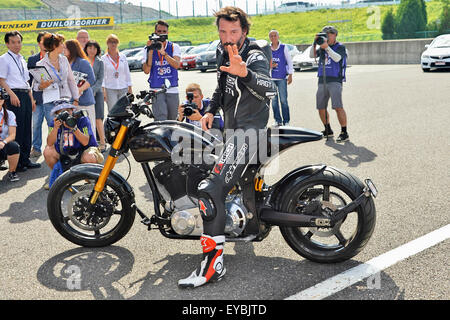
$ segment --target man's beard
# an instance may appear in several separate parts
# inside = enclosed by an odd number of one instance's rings
[[[246,36],[247,35],[243,35],[236,43],[228,42],[222,44],[225,49],[226,47],[226,46],[230,45],[230,46],[235,44],[237,46],[238,50],[240,49],[245,40]],[[227,52],[226,50],[225,52]]]

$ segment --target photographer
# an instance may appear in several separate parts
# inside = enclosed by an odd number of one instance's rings
[[[331,96],[332,108],[336,111],[338,120],[341,126],[341,132],[336,141],[341,142],[347,141],[349,138],[347,131],[347,119],[345,110],[343,109],[342,96],[342,82],[346,80],[345,74],[347,55],[345,46],[335,40],[339,31],[333,26],[327,26],[322,29],[322,32],[316,35],[314,40],[313,49],[317,45],[321,46],[319,50],[310,50],[310,57],[313,58],[319,57],[318,74],[318,89],[316,95],[316,106],[319,112],[320,118],[326,130],[322,131],[324,137],[332,137],[333,133],[329,121],[329,115],[327,109],[328,101]],[[325,78],[324,75],[324,70],[325,68]]]
[[[180,67],[181,51],[179,45],[168,41],[169,26],[164,20],[159,20],[155,26],[155,33],[150,36],[147,44],[145,60],[142,67],[145,74],[150,74],[148,81],[151,89],[160,89],[164,84],[166,79],[170,81],[170,87],[166,93],[158,95],[153,104],[153,113],[156,121],[167,120],[175,120],[177,117],[177,112],[179,104],[178,77],[178,73],[177,69]]]
[[[200,121],[204,114],[206,109],[209,105],[210,101],[209,99],[203,99],[202,91],[199,85],[194,83],[188,85],[186,89],[186,97],[187,101],[179,106],[178,111],[178,116],[177,121],[183,121],[186,117],[186,122],[194,125],[201,128],[201,123]],[[213,128],[223,130],[224,122],[219,112],[215,114],[213,124]]]
[[[15,114],[11,111],[7,110],[6,107],[5,100],[9,98],[9,97],[5,89],[0,88],[0,165],[4,160],[8,160],[9,170],[7,175],[7,179],[12,182],[18,181],[19,179],[16,170],[19,160],[20,152],[20,148],[17,142],[15,142],[16,131],[16,127],[17,127]]]
[[[52,169],[60,159],[63,170],[67,170],[71,166],[81,163],[102,163],[104,159],[97,147],[97,143],[91,127],[89,118],[81,114],[83,111],[72,112],[78,108],[67,102],[59,102],[52,110],[52,114],[55,118],[49,127],[50,131],[47,140],[47,145],[44,151],[44,157],[48,166]],[[47,185],[43,187],[47,190]]]

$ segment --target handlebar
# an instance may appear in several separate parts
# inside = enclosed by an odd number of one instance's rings
[[[166,86],[162,88],[157,90],[151,89],[147,91],[140,91],[140,93],[136,95],[137,100],[138,99],[142,99],[142,102],[138,104],[134,104],[133,107],[133,111],[137,114],[143,114],[149,117],[149,118],[153,118],[154,117],[148,105],[153,103],[152,99],[156,97],[158,94],[165,93],[167,90]]]

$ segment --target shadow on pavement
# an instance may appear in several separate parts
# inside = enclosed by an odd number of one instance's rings
[[[261,257],[255,255],[253,243],[235,243],[235,255],[225,254],[224,260],[227,268],[227,274],[222,281],[193,289],[180,289],[176,286],[178,280],[187,276],[200,264],[201,254],[195,255],[176,253],[153,263],[157,270],[148,272],[145,276],[131,283],[126,283],[121,279],[131,273],[135,260],[133,254],[127,249],[115,246],[100,248],[77,248],[61,253],[45,262],[37,271],[37,279],[45,286],[53,290],[68,292],[90,291],[94,299],[166,300],[190,300],[194,299],[231,300],[249,299],[280,300],[306,289],[333,276],[360,264],[360,262],[352,260],[337,264],[318,264],[300,258],[296,260],[277,257]],[[364,299],[385,300],[402,299],[403,295],[393,280],[382,271],[379,276],[380,288],[368,288],[368,282],[362,281],[360,286],[354,286],[346,290],[356,290],[355,299]],[[129,290],[137,293],[130,295],[125,293]]]
[[[330,139],[324,144],[335,149],[339,152],[338,153],[332,154],[348,164],[349,167],[355,167],[359,166],[362,162],[370,162],[374,160],[378,156],[374,152],[362,146],[358,146],[354,145],[351,141],[346,141],[343,143],[335,143],[334,139]]]

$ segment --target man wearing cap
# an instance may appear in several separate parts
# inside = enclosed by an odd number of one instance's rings
[[[47,145],[44,151],[44,157],[48,166],[53,169],[54,165],[59,161],[62,155],[70,158],[70,165],[82,163],[102,163],[104,159],[97,147],[98,146],[90,124],[89,118],[84,116],[77,119],[77,124],[73,127],[69,127],[67,123],[57,119],[56,116],[66,110],[71,116],[76,107],[66,102],[61,102],[53,108],[51,112],[54,117],[53,121],[49,126],[50,131],[47,140]],[[47,185],[43,187],[47,190]]]
[[[327,109],[328,101],[331,96],[332,108],[336,111],[338,120],[341,126],[341,132],[336,141],[341,142],[347,141],[349,138],[347,131],[347,118],[345,110],[343,109],[342,96],[342,84],[346,79],[345,75],[347,55],[345,46],[335,40],[339,31],[334,26],[327,26],[322,29],[322,33],[327,33],[327,40],[322,43],[319,50],[310,50],[310,58],[319,57],[318,72],[318,89],[316,95],[316,106],[319,112],[320,118],[326,130],[322,131],[325,138],[334,136],[329,121],[329,115]],[[313,46],[315,46],[319,35],[316,35]],[[325,63],[325,75],[323,68]]]

